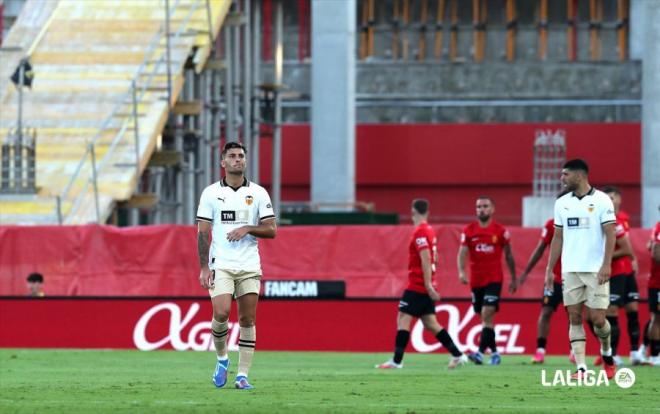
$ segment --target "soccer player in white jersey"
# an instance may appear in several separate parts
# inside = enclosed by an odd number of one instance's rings
[[[611,379],[616,372],[610,344],[611,338],[611,327],[606,318],[606,311],[609,305],[609,280],[611,273],[611,264],[615,242],[615,227],[616,219],[612,202],[606,194],[590,186],[588,179],[588,164],[579,158],[565,162],[561,174],[561,181],[568,193],[557,200],[554,207],[554,219],[555,233],[551,243],[550,258],[546,269],[545,288],[552,292],[554,288],[553,279],[553,267],[561,255],[562,269],[563,301],[568,311],[570,324],[569,337],[576,361],[577,369],[574,378],[584,378],[587,370],[585,359],[586,337],[582,318],[583,308],[586,304],[588,313],[601,344],[601,352],[607,377]]]
[[[233,295],[237,300],[238,316],[240,326],[238,367],[235,387],[239,389],[252,389],[248,376],[256,343],[255,321],[261,274],[257,238],[275,238],[277,229],[275,217],[269,195],[264,188],[246,179],[244,173],[246,166],[246,150],[239,142],[229,142],[223,147],[221,164],[225,171],[225,177],[220,181],[206,187],[201,196],[197,213],[198,229],[198,251],[201,268],[199,282],[202,287],[209,290],[213,308],[212,333],[217,355],[216,368],[212,377],[213,382],[218,389],[226,384],[229,364],[227,349],[228,320]],[[209,238],[211,232],[213,236],[209,246]]]

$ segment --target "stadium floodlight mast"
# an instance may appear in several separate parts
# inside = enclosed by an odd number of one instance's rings
[[[36,193],[36,167],[35,163],[36,131],[25,128],[23,124],[23,90],[25,86],[31,88],[34,75],[28,56],[20,59],[19,63],[10,78],[18,90],[18,106],[16,128],[9,133],[8,138],[2,142],[2,153],[0,190],[5,193]],[[13,157],[10,153],[13,145]]]

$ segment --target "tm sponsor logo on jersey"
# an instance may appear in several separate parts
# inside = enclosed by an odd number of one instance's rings
[[[221,222],[224,224],[247,224],[248,220],[249,214],[248,210],[236,210],[238,211],[230,210],[222,210],[220,214],[221,214]]]
[[[567,227],[570,229],[582,229],[589,228],[589,218],[587,217],[573,217],[567,219]]]

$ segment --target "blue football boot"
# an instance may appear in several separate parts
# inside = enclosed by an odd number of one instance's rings
[[[482,365],[483,363],[483,354],[482,356],[481,352],[474,352],[476,353],[471,352],[467,354],[468,359],[477,365]]]
[[[499,353],[493,353],[491,357],[489,363],[491,365],[500,365],[501,363],[501,357]]]
[[[212,379],[214,384],[217,388],[221,388],[225,385],[227,381],[227,377],[228,369],[230,363],[229,358],[225,360],[217,360],[216,368],[213,374]]]
[[[248,381],[247,377],[242,375],[236,377],[235,383],[235,387],[238,389],[245,390],[249,390],[254,388]]]

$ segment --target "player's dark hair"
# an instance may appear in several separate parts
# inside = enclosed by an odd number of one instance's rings
[[[489,196],[485,195],[481,195],[477,197],[477,200],[488,200],[494,207],[495,203],[494,200]]]
[[[228,150],[238,148],[238,149],[242,149],[247,156],[247,150],[241,143],[234,141],[230,141],[225,144],[221,153],[223,160],[225,156],[228,151]]]
[[[583,171],[587,176],[589,172],[589,168],[585,160],[579,159],[573,159],[568,161],[563,165],[563,169],[567,169],[573,171]]]
[[[611,186],[608,186],[604,187],[602,191],[607,194],[611,194],[612,193],[621,196],[621,193],[618,187],[610,185]]]
[[[424,199],[415,199],[412,204],[412,208],[418,213],[422,215],[427,214],[429,210],[429,204],[428,200]]]
[[[26,282],[35,283],[42,283],[44,282],[44,278],[42,274],[38,273],[35,272],[28,275],[26,279],[28,281]]]

